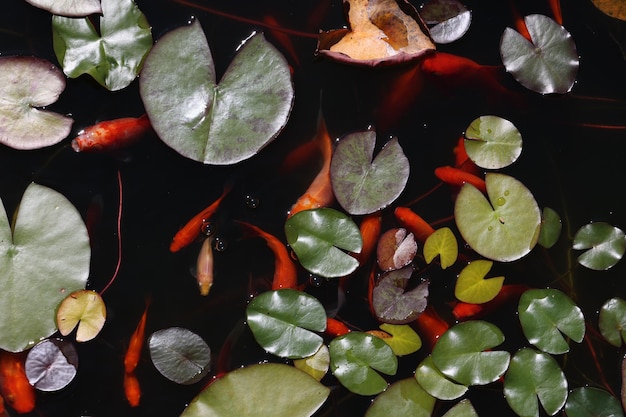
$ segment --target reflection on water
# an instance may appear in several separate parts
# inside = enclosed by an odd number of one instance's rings
[[[172,326],[186,327],[204,338],[216,358],[226,340],[235,341],[228,367],[268,359],[240,325],[249,296],[267,289],[273,272],[273,255],[262,241],[242,238],[232,219],[250,221],[280,237],[287,210],[320,168],[315,160],[284,177],[276,169],[291,149],[313,137],[320,105],[333,138],[376,124],[377,105],[386,88],[401,70],[366,70],[313,59],[315,39],[291,35],[297,62],[278,35],[268,31],[267,38],[281,49],[294,68],[296,102],[288,125],[275,141],[250,160],[231,167],[212,167],[182,158],[152,135],[130,149],[110,154],[75,154],[69,146],[69,139],[49,149],[22,152],[0,147],[0,197],[11,214],[27,184],[34,181],[61,191],[85,215],[93,201],[101,202],[101,214],[94,228],[93,255],[89,287],[100,291],[112,276],[117,263],[118,169],[123,182],[122,261],[117,281],[105,292],[109,318],[101,335],[93,342],[77,345],[80,361],[79,377],[63,392],[38,396],[38,415],[52,416],[178,415],[202,386],[177,386],[156,373],[145,350],[137,371],[143,393],[141,409],[134,413],[126,404],[122,388],[123,352],[149,295],[153,300],[146,333]],[[504,81],[523,96],[524,104],[494,101],[468,84],[452,91],[426,86],[422,97],[394,123],[378,130],[380,141],[396,135],[411,163],[411,178],[399,203],[407,203],[436,185],[433,168],[453,163],[452,147],[469,123],[479,115],[494,114],[512,120],[524,137],[523,155],[505,172],[521,180],[533,192],[540,205],[555,208],[564,219],[564,235],[552,250],[535,249],[525,260],[494,267],[493,274],[505,274],[508,282],[564,289],[580,305],[592,326],[597,324],[597,310],[609,297],[626,295],[623,261],[607,272],[593,272],[577,266],[568,248],[575,230],[592,221],[604,221],[626,229],[626,201],[621,190],[626,178],[623,161],[626,150],[626,130],[602,126],[626,124],[626,64],[610,30],[625,27],[604,17],[584,0],[563,2],[564,25],[572,34],[581,57],[579,78],[570,96],[544,97],[525,91],[510,79]],[[164,0],[136,2],[147,16],[156,39],[194,17],[200,20],[214,55],[218,76],[223,73],[240,42],[260,27]],[[109,93],[84,76],[67,82],[67,88],[52,110],[70,114],[76,120],[73,133],[100,120],[143,114],[137,83],[120,92]],[[284,26],[313,34],[345,25],[340,2],[327,0],[305,5],[286,1],[209,2],[213,8],[259,20],[268,15]],[[195,264],[201,241],[173,255],[168,249],[173,235],[188,219],[219,196],[225,183],[233,181],[234,189],[210,225],[217,247],[215,253],[215,281],[209,297],[201,297],[189,268]],[[8,0],[0,17],[0,54],[33,54],[56,63],[51,44],[49,15],[19,0]],[[499,65],[498,41],[504,28],[511,23],[508,1],[465,1],[473,13],[473,24],[464,39],[440,49],[492,65]],[[602,385],[587,346],[573,344],[571,353],[563,361],[571,386]],[[336,386],[320,415],[361,415],[370,402]],[[357,284],[339,312],[344,320],[363,328],[376,328]],[[592,337],[605,377],[615,392],[619,392],[621,352]],[[417,204],[421,216],[432,221],[451,216],[451,196],[445,187]],[[514,308],[507,308],[493,320],[508,336],[504,348],[516,349],[525,344],[514,319]],[[479,390],[472,398],[477,411],[498,409],[510,414],[499,386]],[[454,285],[449,276],[430,271],[432,301],[444,309]],[[332,308],[337,307],[337,282],[313,277],[310,292]],[[522,12],[550,14],[544,1],[525,2]],[[412,373],[420,358],[401,358],[402,377]]]

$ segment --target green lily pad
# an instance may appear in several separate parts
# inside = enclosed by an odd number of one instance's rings
[[[399,270],[387,272],[381,276],[373,290],[372,295],[372,307],[377,318],[382,322],[394,324],[406,324],[415,320],[425,309],[427,305],[428,289],[428,281],[424,281],[415,287],[407,291],[405,289],[413,272],[413,266],[408,266]]]
[[[461,234],[470,247],[483,256],[496,261],[507,262],[516,260],[528,254],[536,244],[541,220],[541,214],[538,206],[532,194],[521,182],[514,178],[503,174],[493,173],[487,173],[485,179],[488,199],[475,187],[467,183],[461,188],[455,203],[455,221]]]
[[[78,355],[76,350],[71,342],[58,339],[45,339],[29,350],[25,361],[24,370],[28,379],[29,383],[39,390],[49,392],[57,391],[62,389],[68,385],[76,376],[78,364]]]
[[[619,348],[625,340],[626,342],[626,301],[619,297],[615,297],[604,303],[599,312],[599,329],[606,341]]]
[[[15,217],[14,226],[10,225],[4,207],[0,207],[0,298],[0,348],[13,352],[23,351],[56,331],[55,310],[67,294],[85,287],[89,273],[91,251],[87,231],[79,212],[63,195],[47,187],[31,183],[24,193]],[[42,223],[48,227],[42,228]]]
[[[106,319],[106,307],[102,298],[97,292],[90,290],[79,290],[73,292],[69,295],[59,304],[56,315],[56,322],[60,333],[65,336],[71,333],[77,325],[76,342],[83,342],[91,340],[98,335],[105,323]]]
[[[66,75],[72,79],[84,74],[89,74],[101,85],[109,90],[114,91],[125,88],[137,77],[145,56],[151,48],[153,43],[151,28],[145,16],[132,0],[102,0],[102,13],[99,24],[99,33],[88,17],[72,18],[54,15],[52,21],[54,51]]]
[[[455,287],[455,295],[457,299],[463,302],[477,304],[485,303],[495,298],[501,289],[505,278],[502,276],[485,279],[485,277],[491,269],[493,262],[479,259],[471,262],[465,266],[458,276]]]
[[[403,356],[414,353],[420,349],[422,345],[421,337],[408,325],[399,325],[387,323],[382,323],[379,328],[390,335],[391,337],[382,338],[392,349],[396,356]]]
[[[485,321],[475,320],[457,324],[444,333],[433,348],[432,355],[434,365],[447,377],[464,385],[482,385],[490,383],[501,377],[509,366],[510,354],[505,351],[491,350],[504,341],[504,334],[494,325]]]
[[[67,137],[71,130],[73,119],[59,114],[41,109],[56,101],[65,88],[65,78],[59,69],[48,61],[39,58],[23,56],[0,57],[0,97],[0,143],[16,149],[25,150],[35,149],[53,145]]]
[[[326,387],[307,374],[291,366],[282,364],[265,363],[240,368],[229,373],[212,383],[196,396],[183,412],[180,417],[257,417],[261,416],[284,417],[311,417],[327,399],[330,389]],[[271,386],[271,395],[268,395],[268,390]]]
[[[443,415],[442,417],[479,417],[477,413],[470,400],[466,399],[460,401]]]
[[[423,252],[425,261],[430,264],[436,256],[440,256],[440,265],[442,269],[445,269],[456,262],[458,255],[458,243],[456,237],[450,228],[446,227],[438,229],[428,237],[424,243]]]
[[[431,417],[435,404],[435,399],[420,387],[414,378],[406,378],[393,383],[387,390],[376,397],[365,413],[365,417],[388,417],[391,409],[394,417]]]
[[[524,292],[520,298],[518,308],[519,317],[524,334],[530,343],[545,352],[553,354],[565,353],[569,351],[569,346],[562,333],[578,343],[582,342],[585,332],[585,322],[581,309],[566,295],[557,289],[532,289]]]
[[[260,33],[248,38],[238,50],[237,54],[218,84],[210,48],[199,21],[195,20],[193,24],[170,31],[159,40],[146,58],[140,79],[140,93],[152,126],[162,141],[185,157],[207,164],[224,165],[233,164],[251,157],[276,138],[287,122],[294,99],[294,91],[287,61]]]
[[[563,94],[569,92],[573,86],[577,75],[579,64],[578,54],[573,39],[568,31],[549,17],[537,14],[525,16],[524,21],[532,40],[532,43],[519,33],[510,28],[506,28],[500,40],[500,52],[505,69],[511,73],[516,80],[528,89],[542,94],[555,93]]]
[[[30,4],[34,6],[50,12],[51,14],[71,17],[77,17],[100,13],[103,11],[99,0],[25,0]]]
[[[192,384],[203,378],[210,371],[211,355],[211,350],[204,340],[198,335],[187,329],[176,327],[171,327],[154,332],[149,337],[148,342],[151,360],[157,370],[168,379],[179,384]]]
[[[598,388],[590,387],[583,387],[572,390],[565,405],[565,411],[568,417],[595,417],[599,416],[614,417],[623,417],[624,413],[621,404],[616,398],[606,391]]]
[[[466,385],[456,383],[444,375],[434,364],[431,355],[428,355],[418,366],[415,372],[415,377],[420,385],[422,387],[431,395],[436,398],[442,400],[453,400],[462,396],[467,392],[468,388]]]
[[[404,154],[396,138],[390,139],[372,161],[377,134],[373,131],[364,131],[350,134],[340,140],[336,148],[331,161],[331,178],[334,194],[340,205],[349,213],[355,215],[369,214],[387,207],[401,194],[408,180],[410,168],[408,159]]]
[[[248,324],[255,338],[260,345],[269,352],[280,357],[293,358],[303,358],[313,355],[319,348],[323,341],[322,337],[314,332],[323,332],[326,327],[326,314],[323,306],[316,298],[303,292],[290,289],[281,289],[262,293],[254,298],[248,305],[246,312]]]
[[[356,394],[365,395],[375,395],[387,389],[388,383],[378,372],[393,376],[397,370],[397,358],[390,346],[381,339],[375,336],[357,331],[354,331],[334,339],[329,344],[331,360],[330,366],[333,374],[345,387]]]
[[[626,249],[626,236],[622,230],[607,223],[603,222],[594,222],[586,225],[580,228],[576,233],[573,239],[573,250],[587,250],[578,257],[578,262],[585,267],[595,270],[607,270],[616,264],[623,256]]]
[[[556,414],[564,405],[568,396],[568,385],[567,380],[559,365],[553,357],[545,353],[528,348],[523,348],[514,354],[504,380],[504,394],[508,404],[519,416],[540,416],[538,402],[540,402],[545,411],[550,415]]]
[[[311,273],[328,278],[347,276],[359,266],[359,261],[346,252],[360,253],[362,246],[362,237],[358,227],[351,218],[336,210],[328,208],[318,208],[320,209],[305,210],[297,213],[288,219],[285,224],[285,234],[288,243],[296,254],[301,265]]]
[[[471,122],[466,130],[465,135],[464,147],[469,158],[478,166],[487,169],[499,169],[510,165],[517,160],[522,150],[522,136],[516,127],[509,121],[500,117],[491,115],[486,115],[478,118]]]
[[[545,207],[542,212],[542,222],[538,242],[542,246],[546,248],[552,247],[558,240],[560,236],[562,228],[562,224],[561,219],[557,212],[549,207]]]

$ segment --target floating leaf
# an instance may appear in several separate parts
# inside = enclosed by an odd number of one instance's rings
[[[582,312],[568,296],[556,289],[532,289],[524,292],[520,298],[518,309],[519,317],[524,334],[530,343],[547,353],[556,354],[569,352],[569,346],[561,332],[579,344],[583,339],[585,331],[585,324]]]
[[[347,275],[354,271],[359,265],[358,261],[344,251],[359,253],[362,247],[362,238],[358,227],[351,218],[336,210],[328,208],[321,208],[298,212],[287,220],[285,224],[285,233],[288,243],[296,254],[301,265],[310,272],[328,278],[339,277]]]
[[[428,281],[424,281],[416,287],[408,291],[405,291],[414,268],[409,266],[402,269],[386,273],[381,276],[373,290],[372,297],[372,307],[377,318],[381,321],[393,324],[405,324],[414,320],[423,312],[427,305],[428,289]]]
[[[568,93],[574,84],[578,70],[579,62],[576,46],[569,32],[549,17],[537,14],[525,16],[524,21],[532,40],[532,43],[519,33],[510,28],[506,28],[501,38],[500,45],[500,52],[505,69],[512,74],[516,80],[530,90],[543,94],[554,93]]]
[[[440,256],[440,265],[442,269],[445,269],[456,262],[458,255],[458,243],[456,238],[451,229],[447,227],[444,227],[437,230],[427,238],[424,244],[423,251],[425,261],[430,264],[436,256]]]
[[[572,390],[565,405],[565,411],[568,417],[595,417],[599,416],[616,417],[623,417],[624,415],[622,408],[618,400],[606,391],[598,388],[590,387],[583,387]]]
[[[47,11],[55,15],[58,15],[70,17],[77,17],[100,13],[102,12],[101,6],[99,0],[26,0],[29,4]]]
[[[549,207],[545,207],[542,212],[542,220],[538,243],[545,248],[550,248],[557,242],[560,236],[562,227],[561,219],[557,212]]]
[[[464,267],[457,279],[455,287],[455,294],[456,298],[463,302],[477,304],[485,303],[495,298],[501,289],[505,278],[501,276],[485,279],[486,274],[489,272],[494,262],[483,260],[474,260]]]
[[[211,349],[201,337],[187,329],[176,327],[171,327],[154,332],[150,335],[148,342],[151,360],[158,371],[168,379],[179,384],[191,384],[197,382],[209,372],[211,360]]]
[[[268,363],[244,367],[230,372],[207,387],[197,396],[193,400],[183,412],[180,417],[257,417],[261,416],[284,417],[311,417],[327,399],[330,390],[307,374],[289,365]],[[271,395],[268,395],[268,387],[271,387]]]
[[[258,343],[269,352],[280,357],[295,358],[303,358],[313,355],[319,348],[323,341],[321,336],[312,332],[323,332],[326,327],[326,314],[323,306],[316,298],[303,292],[290,289],[263,292],[255,297],[248,305],[246,312],[248,324]]]
[[[410,264],[413,260],[417,252],[417,244],[412,233],[407,234],[407,230],[403,228],[395,228],[387,231],[380,236],[377,246],[377,262],[380,269],[384,271],[390,271],[400,269]]]
[[[470,27],[471,21],[471,11],[466,8],[463,4],[456,0],[429,0],[420,10],[420,15],[425,22],[429,27],[430,34],[434,42],[440,44],[445,44],[453,42],[463,37]]]
[[[325,376],[329,369],[330,361],[330,354],[327,345],[323,344],[319,347],[316,353],[308,357],[300,359],[295,359],[293,362],[295,367],[305,372],[310,375],[318,381],[319,381]]]
[[[97,29],[89,18],[71,18],[54,15],[52,20],[53,36],[53,44],[56,56],[67,76],[75,78],[83,74],[89,74],[101,85],[110,90],[115,91],[127,87],[138,75],[144,58],[152,46],[153,42],[150,26],[145,16],[132,0],[102,0],[102,15]]]
[[[618,297],[615,297],[604,303],[599,312],[599,329],[606,341],[615,346],[620,347],[623,341],[626,341],[626,301]]]
[[[418,334],[408,325],[396,325],[388,323],[381,323],[380,329],[392,336],[384,338],[383,339],[392,349],[396,356],[404,356],[418,351],[422,347],[422,342]]]
[[[470,159],[478,166],[487,169],[499,169],[510,165],[517,160],[522,150],[522,137],[520,133],[513,123],[500,117],[491,115],[486,115],[478,118],[472,121],[466,130],[465,135],[464,147]]]
[[[71,333],[77,325],[76,341],[83,342],[93,339],[100,332],[106,321],[106,308],[103,299],[97,292],[90,290],[79,290],[73,292],[64,299],[58,307],[56,315],[56,322],[61,335],[66,336]]]
[[[331,361],[330,366],[333,374],[348,390],[361,395],[375,395],[385,390],[388,384],[378,372],[393,376],[397,370],[397,359],[390,346],[378,337],[357,331],[353,331],[345,335],[333,339],[329,345]]]
[[[464,385],[483,385],[493,382],[503,375],[509,365],[510,355],[507,351],[491,350],[504,341],[504,334],[494,325],[484,321],[474,320],[457,324],[443,334],[433,348],[432,355],[434,365],[446,376]]]
[[[233,164],[252,157],[279,135],[286,123],[292,108],[294,93],[289,67],[285,59],[260,33],[248,38],[241,47],[220,81],[216,85],[216,73],[210,49],[200,24],[198,20],[190,25],[170,31],[159,40],[146,58],[140,79],[140,94],[152,125],[160,138],[169,146],[185,157],[207,164],[224,165]]]
[[[343,0],[346,7],[350,29],[341,29],[320,33],[317,53],[332,59],[353,64],[372,66],[383,64],[397,64],[408,61],[420,59],[423,55],[435,49],[434,45],[427,34],[428,30],[425,26],[414,7],[406,0]]]
[[[65,88],[65,78],[59,69],[48,61],[39,58],[23,56],[8,57],[0,57],[0,97],[0,143],[16,149],[25,150],[35,149],[53,145],[66,138],[70,131],[74,120],[60,114],[48,111],[42,109],[56,101]]]
[[[597,8],[605,14],[611,17],[624,21],[626,21],[626,5],[623,1],[619,0],[591,0],[595,7]]]
[[[62,389],[68,385],[74,378],[77,372],[78,362],[78,355],[73,345],[69,342],[58,339],[45,339],[30,349],[27,355],[24,368],[29,382],[37,389],[43,391],[57,391]]]
[[[435,404],[435,399],[420,387],[414,378],[406,378],[393,383],[387,390],[376,397],[365,413],[365,417],[388,417],[391,409],[394,417],[431,417]]]
[[[470,247],[483,256],[493,260],[505,262],[516,260],[528,254],[536,243],[541,220],[540,210],[531,192],[519,181],[512,177],[503,174],[493,173],[487,173],[485,179],[489,201],[478,189],[467,183],[460,190],[455,205],[455,221],[461,234]]]
[[[585,267],[595,270],[607,270],[616,264],[623,256],[626,249],[626,238],[624,232],[620,229],[604,222],[597,222],[588,224],[580,228],[576,233],[573,239],[573,249],[578,250],[588,250],[578,257],[578,262]]]
[[[478,414],[471,403],[471,401],[467,399],[462,400],[445,413],[442,417],[478,417]]]
[[[56,331],[55,310],[67,294],[85,287],[89,273],[91,255],[87,230],[79,212],[63,195],[46,187],[31,182],[24,193],[12,229],[3,206],[0,206],[0,297],[0,348],[13,352],[23,351]],[[42,230],[42,223],[48,226]]]
[[[545,411],[550,415],[556,414],[564,405],[568,395],[568,385],[567,380],[559,365],[553,357],[545,353],[528,348],[522,348],[513,356],[504,380],[504,394],[508,404],[519,416],[539,416],[538,402],[540,402]]]
[[[418,366],[415,373],[415,377],[420,385],[422,387],[431,395],[436,398],[443,400],[451,400],[459,398],[467,392],[468,388],[466,385],[456,383],[452,381],[442,373],[434,364],[431,355],[428,355]]]

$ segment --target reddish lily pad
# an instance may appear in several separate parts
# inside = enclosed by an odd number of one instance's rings
[[[372,306],[377,318],[385,323],[398,324],[406,324],[416,319],[425,309],[427,304],[428,290],[428,281],[424,281],[414,288],[405,292],[410,277],[413,271],[412,267],[405,267],[405,268],[387,273],[382,275],[373,291],[372,298]]]
[[[407,230],[403,228],[395,228],[387,231],[380,236],[377,247],[377,262],[380,269],[384,271],[390,271],[400,269],[410,264],[413,260],[417,252],[417,244],[412,233],[407,234]]]
[[[28,353],[25,363],[25,369],[26,375],[30,383],[38,390],[51,392],[60,390],[67,386],[74,378],[77,372],[78,364],[78,354],[71,342],[65,341],[58,339],[45,339],[33,347]]]

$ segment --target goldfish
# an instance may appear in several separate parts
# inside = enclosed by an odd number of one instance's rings
[[[441,318],[434,308],[430,304],[417,318],[414,323],[420,335],[427,340],[431,349],[434,347],[438,340],[449,328],[449,324]]]
[[[71,141],[72,148],[77,152],[95,152],[116,150],[133,144],[140,140],[145,134],[151,130],[151,125],[147,115],[145,114],[137,118],[130,117],[111,120],[101,122],[86,128],[78,132],[78,136]]]
[[[30,383],[26,375],[24,366],[25,358],[25,354],[15,353],[4,351],[0,351],[0,392],[5,401],[18,413],[27,413],[34,410],[36,401],[34,388]]]
[[[448,184],[456,187],[460,187],[466,183],[468,183],[474,186],[482,192],[486,194],[486,185],[483,179],[462,169],[449,166],[442,166],[435,169],[435,175],[442,181]]]
[[[286,247],[278,238],[271,234],[264,231],[259,227],[243,221],[235,221],[265,240],[267,244],[274,254],[275,258],[275,267],[272,285],[273,290],[284,288],[296,289],[297,285],[297,269],[288,252]]]
[[[403,227],[413,234],[418,241],[423,242],[436,230],[420,216],[407,207],[398,206],[394,211],[395,218],[400,224]]]
[[[269,32],[272,36],[284,49],[288,54],[293,62],[296,66],[300,66],[300,62],[297,53],[291,40],[287,34],[283,31],[282,31],[279,23],[276,18],[271,15],[265,15],[263,18],[263,22],[267,27]]]
[[[231,190],[231,186],[225,186],[221,196],[207,207],[192,218],[175,234],[170,245],[170,251],[174,253],[187,246],[190,244],[200,235],[203,223],[212,217],[219,207],[221,203]]]
[[[201,295],[206,296],[209,294],[210,289],[213,284],[213,267],[214,261],[212,244],[214,240],[211,238],[206,238],[201,247],[197,260],[196,278],[198,283]]]
[[[453,152],[455,157],[454,167],[465,171],[475,175],[480,175],[480,169],[469,157],[466,151],[465,146],[465,140],[464,136],[460,136],[458,140],[457,145],[453,148]]]
[[[126,398],[129,403],[132,407],[136,407],[140,404],[141,391],[139,383],[134,371],[132,372],[125,372],[124,377],[124,389]]]
[[[380,212],[375,212],[364,217],[360,223],[359,227],[363,242],[361,252],[352,255],[358,260],[360,265],[363,265],[371,256],[375,248],[379,237],[381,233],[382,223],[382,217]]]
[[[313,140],[319,144],[323,158],[323,164],[319,172],[305,192],[294,204],[287,215],[290,217],[299,212],[305,210],[326,207],[334,202],[334,195],[330,175],[330,168],[333,149],[333,145],[322,116],[320,116],[316,135]]]
[[[136,368],[140,358],[145,336],[145,329],[148,309],[149,307],[150,301],[148,300],[144,311],[136,328],[131,337],[127,351],[124,360],[125,373],[132,373]]]
[[[507,303],[517,303],[523,292],[531,288],[522,284],[509,284],[503,286],[495,298],[488,302],[481,304],[476,304],[461,302],[456,303],[453,308],[452,313],[458,321],[481,318],[497,310]]]
[[[346,334],[350,332],[350,329],[343,322],[336,319],[328,317],[327,322],[325,333],[330,336],[335,337],[341,336]]]

